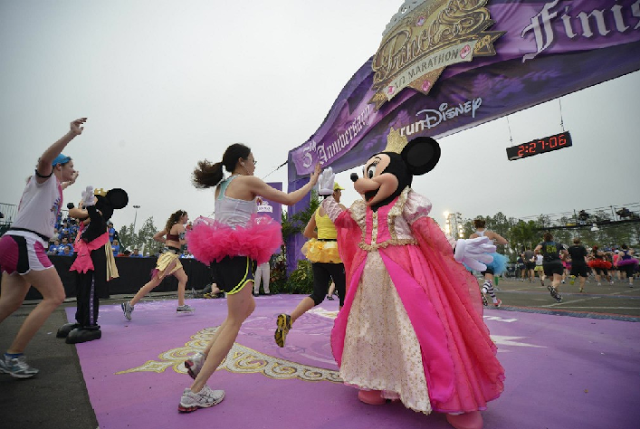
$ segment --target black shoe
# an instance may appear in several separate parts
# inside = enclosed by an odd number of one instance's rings
[[[68,337],[69,333],[75,329],[80,327],[80,325],[76,323],[68,323],[59,328],[56,335],[57,338],[64,338]]]
[[[549,291],[551,296],[559,302],[563,299],[562,298],[561,295],[557,293],[556,289],[551,286],[547,286],[547,288]]]
[[[65,340],[67,344],[73,344],[82,343],[95,340],[101,338],[101,331],[99,326],[95,325],[94,326],[82,327],[77,328],[71,331]]]
[[[258,297],[259,295],[259,293],[253,293],[254,298],[255,297]]]

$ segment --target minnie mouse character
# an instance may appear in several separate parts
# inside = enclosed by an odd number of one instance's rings
[[[412,176],[425,174],[434,168],[440,158],[440,147],[434,139],[419,137],[410,142],[392,127],[385,150],[372,156],[365,165],[363,178],[352,173],[355,189],[364,197],[345,211],[330,197],[321,204],[337,228],[340,253],[346,269],[347,289],[345,303],[335,322],[331,338],[332,349],[344,383],[359,388],[358,398],[365,403],[376,405],[399,399],[407,408],[428,414],[434,411],[445,413],[450,424],[459,429],[480,429],[483,423],[479,410],[486,410],[486,403],[498,397],[503,390],[504,371],[496,356],[497,349],[482,318],[483,308],[476,278],[463,265],[482,271],[492,259],[486,254],[496,249],[486,237],[467,240],[447,239],[435,222],[428,215],[432,206],[428,200],[411,189]],[[333,174],[329,169],[321,174],[319,194],[328,194],[332,191]]]
[[[114,209],[123,209],[128,203],[128,195],[124,190],[117,188],[107,192],[100,188],[94,191],[92,187],[87,187],[83,194],[82,208],[74,208],[72,203],[69,208],[69,216],[76,218],[80,221],[80,228],[75,245],[77,256],[69,271],[76,271],[76,294],[77,300],[76,323],[69,323],[62,326],[57,333],[57,337],[66,337],[66,342],[72,344],[90,341],[101,338],[100,327],[97,323],[99,312],[99,296],[98,291],[104,287],[109,280],[119,277],[109,238],[107,222],[112,216]]]

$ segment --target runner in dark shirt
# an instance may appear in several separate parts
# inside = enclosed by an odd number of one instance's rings
[[[567,249],[568,252],[571,257],[572,263],[570,275],[571,277],[570,284],[574,284],[575,278],[579,276],[580,278],[580,292],[584,292],[584,287],[588,274],[589,267],[588,267],[586,258],[588,253],[585,247],[581,243],[580,238],[574,238],[573,245]]]
[[[536,265],[535,262],[535,255],[533,251],[528,247],[523,253],[523,258],[526,266],[527,274],[530,283],[535,279],[535,274],[534,270]]]
[[[534,250],[535,254],[543,254],[543,264],[544,274],[552,279],[552,284],[547,287],[552,297],[556,299],[559,303],[562,299],[562,297],[558,292],[558,288],[561,281],[564,269],[560,255],[567,255],[566,246],[561,243],[553,241],[553,237],[551,233],[548,232],[544,234],[544,241],[538,244]]]

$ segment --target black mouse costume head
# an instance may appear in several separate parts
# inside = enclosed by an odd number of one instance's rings
[[[354,172],[351,176],[356,191],[363,195],[367,204],[375,211],[380,207],[388,204],[401,194],[404,189],[412,184],[413,176],[425,174],[433,169],[438,162],[441,154],[439,144],[433,139],[429,137],[419,137],[409,141],[397,131],[391,128],[386,147],[383,151],[372,156],[366,163],[363,170],[363,177],[359,178]]]
[[[128,195],[123,189],[117,188],[107,191],[99,188],[94,191],[97,201],[95,206],[102,214],[104,221],[108,221],[111,217],[115,209],[123,209],[128,203]]]

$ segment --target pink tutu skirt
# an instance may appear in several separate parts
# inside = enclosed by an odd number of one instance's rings
[[[281,226],[270,217],[254,215],[244,227],[231,228],[227,225],[208,218],[200,217],[195,221],[192,230],[188,231],[186,236],[189,252],[193,254],[196,259],[208,265],[214,261],[218,262],[227,256],[247,256],[259,264],[268,262],[271,256],[279,250],[283,243],[282,238]]]

